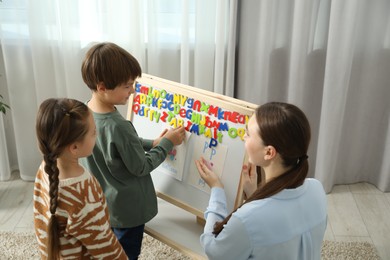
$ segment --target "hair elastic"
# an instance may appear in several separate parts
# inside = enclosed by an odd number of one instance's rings
[[[299,162],[303,162],[303,161],[308,159],[308,155],[304,154],[306,155],[300,156],[297,160],[297,164],[301,163]]]
[[[68,110],[67,112],[67,109],[62,106],[60,107],[63,112],[65,116],[70,117],[70,114]]]

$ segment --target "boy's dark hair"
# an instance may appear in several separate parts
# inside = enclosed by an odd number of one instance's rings
[[[48,259],[60,259],[59,253],[60,247],[58,221],[56,214],[58,200],[59,170],[57,166],[57,159],[64,150],[66,146],[77,141],[81,141],[88,131],[88,123],[87,119],[90,114],[87,105],[77,100],[64,98],[60,99],[51,98],[44,101],[40,106],[37,114],[36,125],[36,132],[39,148],[42,153],[45,164],[44,170],[48,175],[50,186],[49,192],[50,202],[50,210],[51,216],[48,225],[48,241],[47,248]]]
[[[257,189],[243,204],[270,197],[285,189],[291,189],[296,188],[302,185],[307,177],[309,165],[307,159],[307,152],[311,137],[311,132],[308,120],[304,113],[297,107],[291,104],[279,102],[271,102],[258,107],[255,112],[255,116],[259,127],[259,134],[265,146],[272,145],[280,155],[283,161],[284,166],[288,169],[285,173],[265,183],[261,183]],[[228,221],[232,215],[237,209],[236,209],[222,221],[215,224],[213,232],[216,236],[223,230],[224,226]]]
[[[137,59],[124,49],[113,43],[107,42],[99,43],[91,47],[86,54],[81,67],[82,76],[85,83],[91,90],[96,91],[99,83],[104,82],[106,89],[113,89],[119,85],[127,83],[131,78],[133,80],[142,75],[142,71]]]

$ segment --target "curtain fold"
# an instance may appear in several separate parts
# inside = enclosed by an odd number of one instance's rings
[[[12,120],[5,120],[6,136],[15,140],[7,140],[9,161],[13,169],[18,169],[23,180],[33,180],[41,158],[35,140],[35,117],[39,104],[45,99],[51,97],[68,97],[86,101],[90,96],[90,91],[83,83],[80,70],[82,57],[93,42],[111,41],[126,49],[136,57],[145,73],[224,94],[226,93],[225,82],[234,78],[234,71],[232,65],[234,61],[235,35],[230,30],[235,27],[236,11],[237,0],[228,1],[188,0],[117,0],[113,1],[103,0],[64,1],[58,0],[19,0],[17,1],[1,1],[0,6],[0,62],[4,63],[4,76],[1,82],[5,81],[5,86],[1,86],[2,95],[9,98],[11,109],[9,113]],[[125,116],[127,108],[119,105],[118,110]],[[229,95],[233,94],[233,85],[229,86]],[[0,179],[9,179],[6,172]]]
[[[344,184],[360,182],[370,182],[383,191],[390,191],[389,143],[390,93],[389,83],[390,79],[390,51],[388,41],[390,2],[385,0],[370,1],[360,0],[333,1],[325,0],[280,1],[241,1],[240,10],[237,79],[237,92],[238,98],[259,104],[271,101],[282,101],[294,103],[304,110],[309,119],[312,129],[312,141],[309,149],[310,175],[322,181],[327,192],[330,192],[334,184]],[[255,12],[259,13],[257,19],[253,19]]]

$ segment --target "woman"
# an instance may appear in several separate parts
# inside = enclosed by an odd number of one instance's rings
[[[216,174],[212,172],[203,158],[195,162],[201,177],[211,187],[211,195],[209,205],[205,213],[206,223],[201,239],[201,243],[209,259],[297,259],[301,260],[310,259],[320,259],[322,242],[326,228],[327,218],[326,196],[321,183],[314,179],[307,178],[308,170],[307,152],[310,140],[310,128],[307,118],[299,108],[291,104],[276,102],[272,102],[258,107],[248,123],[245,138],[245,148],[249,158],[249,167],[244,166],[242,171],[244,191],[247,199],[240,207],[228,215],[226,211],[226,199],[222,183]],[[265,180],[257,186],[257,175],[255,166],[260,166],[264,170]]]

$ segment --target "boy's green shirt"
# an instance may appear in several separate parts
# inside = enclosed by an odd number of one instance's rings
[[[150,173],[164,161],[168,153],[173,147],[173,143],[164,137],[157,146],[152,148],[153,140],[147,140],[139,137],[132,123],[125,119],[117,110],[113,112],[104,114],[94,113],[93,114],[95,120],[97,135],[96,143],[91,156],[81,159],[81,163],[97,178],[101,185],[105,194],[109,210],[111,226],[117,228],[128,228],[138,226],[144,224],[153,218],[157,213],[157,200],[154,187]]]

